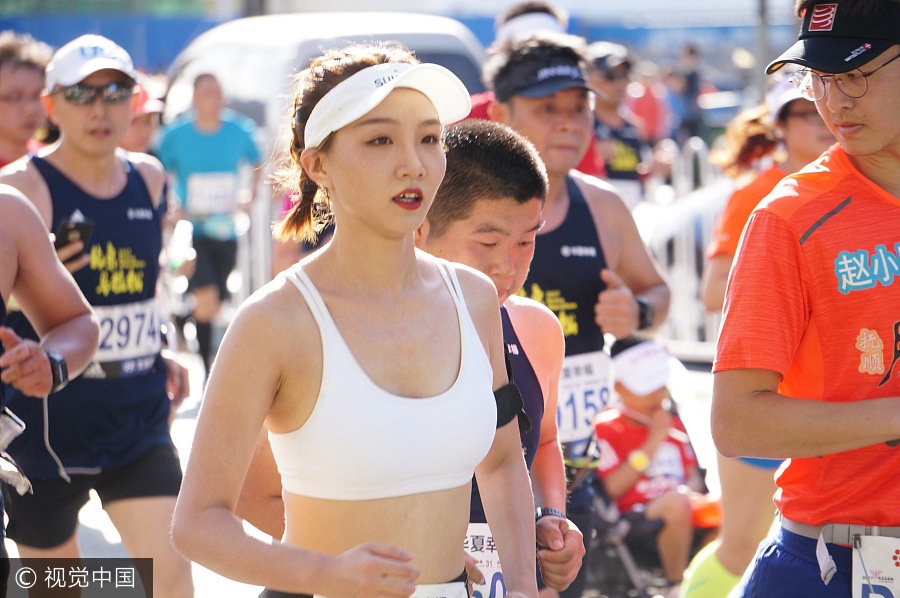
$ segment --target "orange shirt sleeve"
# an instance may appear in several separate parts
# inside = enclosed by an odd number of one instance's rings
[[[729,199],[717,224],[706,253],[707,260],[721,255],[735,255],[742,232],[753,210],[764,197],[770,193],[775,186],[786,174],[776,166],[772,166],[762,172],[751,182],[735,191]]]

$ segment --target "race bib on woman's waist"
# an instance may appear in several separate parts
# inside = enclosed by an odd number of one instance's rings
[[[217,214],[229,214],[235,211],[237,207],[237,174],[228,172],[213,172],[209,173],[196,173],[189,176],[187,182],[187,191],[186,208],[189,214],[199,216]]]
[[[560,377],[557,411],[558,438],[561,443],[573,442],[589,438],[592,433],[591,423],[595,415],[610,403],[610,392],[612,360],[603,350],[565,357]]]
[[[146,372],[152,367],[161,349],[161,337],[158,304],[155,297],[144,301],[110,306],[93,306],[100,324],[99,345],[93,363],[83,375],[89,378],[101,378],[124,377]],[[102,373],[97,371],[97,365],[102,369]]]

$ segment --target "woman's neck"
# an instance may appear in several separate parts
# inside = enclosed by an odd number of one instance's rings
[[[414,285],[418,274],[416,268],[417,260],[413,234],[398,238],[393,238],[377,235],[374,231],[350,230],[337,226],[332,240],[322,252],[322,258],[326,261],[328,270],[340,274],[341,286],[371,295],[401,295]]]

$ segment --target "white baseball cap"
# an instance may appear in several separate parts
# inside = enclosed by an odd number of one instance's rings
[[[621,351],[613,359],[615,381],[620,383],[628,390],[636,395],[647,395],[668,385],[671,373],[670,361],[672,357],[663,347],[654,341],[647,340]]]
[[[789,72],[787,75],[774,83],[767,93],[766,98],[766,104],[768,108],[768,112],[772,122],[778,121],[782,111],[786,105],[795,100],[804,99],[795,85],[791,81]]]
[[[399,62],[389,62],[368,67],[344,80],[323,96],[311,112],[305,128],[305,147],[317,147],[331,134],[367,114],[382,102],[390,92],[397,88],[410,88],[421,92],[430,100],[437,110],[441,124],[447,124],[461,120],[469,114],[471,107],[470,95],[464,84],[448,69],[436,64],[414,64]]]
[[[136,80],[137,76],[131,57],[125,50],[107,38],[93,34],[85,34],[59,48],[54,54],[46,68],[45,86],[48,90],[53,91],[58,88],[76,84],[92,74],[101,70],[110,69],[119,71]]]

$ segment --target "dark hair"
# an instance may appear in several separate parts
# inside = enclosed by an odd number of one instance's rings
[[[616,340],[610,348],[610,356],[615,357],[626,350],[643,343],[651,341],[651,339],[634,336],[628,336]]]
[[[274,177],[276,183],[283,192],[291,193],[296,199],[291,209],[274,228],[275,237],[281,240],[297,240],[315,243],[318,234],[327,223],[327,219],[323,220],[322,209],[317,209],[316,204],[322,205],[328,201],[322,196],[317,200],[319,189],[303,169],[300,162],[300,156],[305,147],[305,126],[313,109],[323,96],[344,80],[368,67],[388,62],[419,63],[410,50],[396,45],[355,45],[344,48],[328,50],[322,55],[311,59],[306,68],[295,76],[292,105],[289,111],[286,126],[290,128],[290,146],[278,163]],[[331,135],[318,147],[326,152],[331,139]]]
[[[561,7],[555,5],[549,2],[538,0],[531,0],[517,3],[510,6],[496,16],[494,27],[495,31],[503,25],[514,18],[528,14],[547,14],[555,18],[560,24],[562,30],[567,30],[569,17],[567,12]]]
[[[193,81],[193,88],[195,92],[199,84],[205,80],[210,80],[216,84],[220,84],[218,79],[213,73],[204,72],[196,76]]]
[[[527,39],[515,42],[496,48],[485,63],[482,73],[485,85],[490,89],[495,89],[497,81],[516,71],[516,67],[523,63],[539,60],[565,60],[576,62],[584,73],[587,67],[586,44],[582,38],[570,34],[540,33]]]
[[[19,33],[9,30],[0,32],[0,69],[9,64],[14,68],[31,68],[43,75],[46,67],[52,56],[52,48],[47,44],[34,39],[31,35]]]
[[[477,201],[511,199],[522,204],[537,198],[543,203],[547,193],[548,180],[544,164],[531,142],[504,124],[477,119],[470,119],[448,128],[442,137],[447,153],[447,164],[445,176],[428,213],[431,236],[438,237],[444,234],[452,223],[468,217]]]

